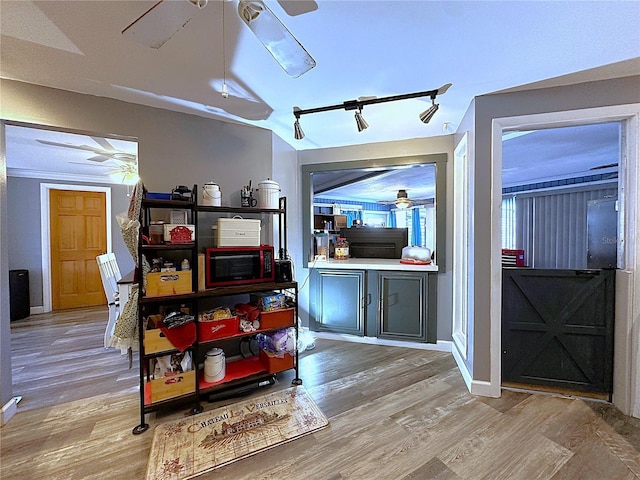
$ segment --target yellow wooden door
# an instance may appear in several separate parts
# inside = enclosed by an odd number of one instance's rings
[[[106,251],[106,196],[104,192],[75,191],[71,190],[50,190],[50,233],[51,257],[52,309],[57,310],[107,304],[97,263],[96,257]]]

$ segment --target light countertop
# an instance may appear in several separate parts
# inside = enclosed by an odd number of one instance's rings
[[[352,258],[348,260],[324,260],[310,261],[308,265],[309,269],[315,268],[346,269],[386,270],[403,271],[438,272],[438,266],[434,264],[423,265],[411,264],[401,264],[399,259],[382,259],[374,258],[370,259],[356,258]]]

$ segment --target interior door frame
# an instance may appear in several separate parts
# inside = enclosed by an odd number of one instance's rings
[[[472,279],[469,274],[470,267],[469,263],[470,253],[473,249],[472,242],[469,233],[474,231],[473,217],[470,213],[470,200],[473,196],[473,186],[470,180],[474,176],[473,163],[469,161],[469,133],[465,132],[463,136],[454,148],[453,185],[453,262],[452,275],[453,279],[452,302],[452,340],[456,347],[452,350],[455,357],[459,354],[462,358],[457,362],[462,365],[468,357],[468,335],[469,315],[473,313],[469,306],[472,302]]]
[[[616,274],[628,275],[630,290],[616,289],[616,304],[615,349],[613,403],[625,414],[640,418],[640,323],[640,287],[636,284],[640,278],[640,235],[635,235],[635,230],[640,223],[640,131],[640,104],[629,104],[595,108],[511,117],[495,118],[492,123],[492,150],[491,171],[492,185],[491,226],[491,326],[490,391],[500,397],[501,379],[501,303],[502,299],[501,250],[502,158],[502,136],[505,129],[531,129],[557,127],[614,121],[625,121],[622,134],[624,139],[621,154],[619,189],[623,211],[621,217],[621,241],[625,244],[621,267]],[[624,307],[625,312],[619,312],[619,306]]]
[[[43,296],[43,313],[51,312],[52,308],[51,260],[50,251],[51,246],[50,229],[50,190],[68,190],[94,192],[100,192],[105,193],[106,207],[106,229],[107,251],[112,251],[111,189],[110,187],[69,184],[40,183],[41,225],[41,245]]]

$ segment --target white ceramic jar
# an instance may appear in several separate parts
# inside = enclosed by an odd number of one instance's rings
[[[224,379],[226,372],[226,361],[224,351],[219,348],[214,348],[206,353],[206,357],[204,363],[204,377],[206,382],[211,383],[219,382]]]
[[[257,207],[265,209],[279,209],[279,200],[280,188],[278,183],[270,179],[260,181],[256,190],[258,191]]]
[[[202,198],[202,205],[207,206],[221,206],[221,192],[219,187],[217,183],[212,182],[208,182],[203,185]]]

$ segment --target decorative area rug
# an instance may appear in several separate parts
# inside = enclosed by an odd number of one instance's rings
[[[260,396],[183,419],[159,425],[155,429],[146,475],[146,480],[180,480],[192,478],[222,466],[308,434],[327,426],[329,422],[303,387],[298,386]]]

